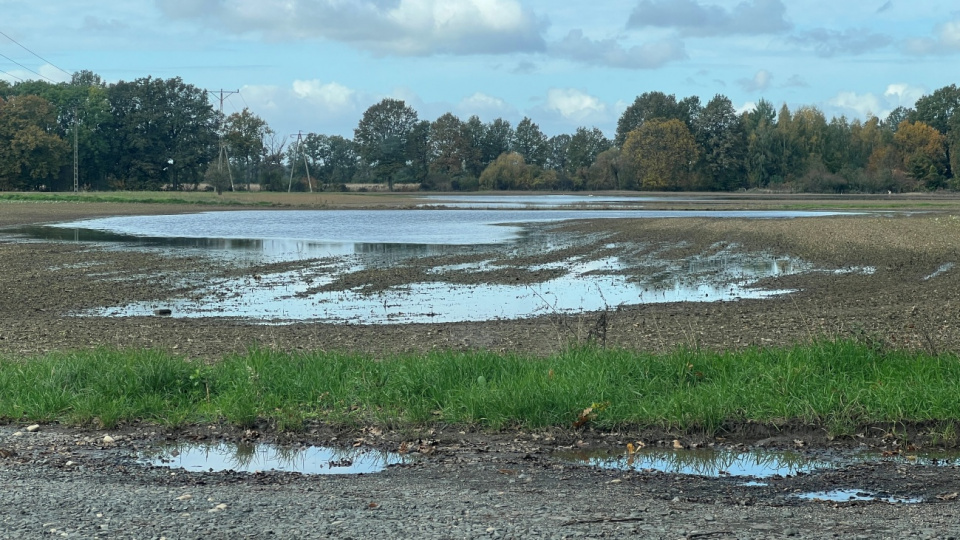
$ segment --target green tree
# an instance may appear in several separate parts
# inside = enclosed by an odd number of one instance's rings
[[[946,150],[947,168],[944,174],[948,178],[952,178],[955,174],[955,170],[960,164],[960,119],[960,89],[955,84],[943,87],[926,96],[921,97],[916,103],[914,112],[909,118],[915,122],[922,122],[934,128],[946,137]]]
[[[672,94],[668,95],[661,91],[643,93],[626,109],[619,119],[616,133],[615,144],[622,147],[625,143],[629,133],[637,129],[649,121],[675,119],[679,120],[691,128],[700,108],[699,97],[693,96],[677,101],[676,96]]]
[[[560,134],[548,139],[547,143],[549,150],[548,157],[546,163],[546,167],[559,173],[564,173],[568,172],[568,152],[572,137],[566,134]]]
[[[163,80],[146,77],[130,82],[121,81],[109,87],[107,94],[111,107],[112,114],[104,131],[110,134],[111,173],[116,187],[128,189],[158,189],[165,184],[170,184],[175,188],[181,184],[197,184],[203,179],[209,163],[217,156],[216,116],[204,90],[185,83],[179,78]],[[170,159],[174,163],[168,168]]]
[[[470,148],[464,124],[461,120],[451,113],[446,113],[431,124],[429,141],[430,151],[430,172],[449,177],[455,176],[463,173],[470,153]]]
[[[611,141],[597,128],[588,129],[584,127],[579,127],[571,138],[567,150],[567,172],[574,174],[583,169],[589,168],[597,159],[600,154],[611,148]]]
[[[265,137],[273,133],[266,121],[250,111],[247,107],[240,112],[232,114],[226,118],[224,125],[224,141],[229,150],[229,157],[236,163],[239,174],[239,181],[248,185],[259,181],[258,170],[263,154]]]
[[[737,115],[730,100],[725,96],[717,94],[702,110],[695,120],[695,136],[701,152],[701,166],[705,188],[727,191],[747,186],[746,167],[747,140],[742,117]]]
[[[0,99],[0,151],[0,189],[9,190],[31,190],[46,186],[55,180],[66,162],[68,147],[65,141],[57,135],[57,119],[55,107],[48,101],[38,96],[25,95],[11,97],[7,100]]]
[[[533,122],[530,118],[525,117],[518,125],[514,133],[514,137],[510,146],[513,152],[519,153],[527,163],[536,165],[540,167],[545,166],[550,154],[550,150],[548,138],[542,132],[537,124]]]
[[[699,158],[696,142],[686,125],[679,119],[645,121],[642,126],[629,134],[623,147],[622,155],[634,166],[637,184],[644,190],[673,190],[690,189],[695,183],[694,167]]]
[[[485,125],[481,151],[481,162],[484,168],[505,153],[512,151],[512,143],[515,138],[515,132],[509,121],[498,118],[493,121]]]
[[[539,166],[526,163],[522,155],[516,152],[509,152],[501,155],[484,170],[479,179],[480,189],[495,190],[515,190],[554,189],[557,179],[555,171],[545,171]]]
[[[401,100],[387,98],[367,109],[355,130],[354,140],[357,145],[361,158],[371,167],[375,179],[380,182],[387,182],[391,189],[395,180],[401,180],[408,164],[414,157],[411,153],[412,148],[417,146],[414,133],[420,123],[416,111]]]

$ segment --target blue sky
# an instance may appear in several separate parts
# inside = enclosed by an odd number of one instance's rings
[[[960,83],[960,5],[951,0],[600,0],[595,2],[551,0],[0,0],[0,30],[50,63],[44,61],[0,35],[0,80],[37,79],[35,72],[58,82],[68,77],[61,71],[92,70],[109,82],[146,77],[181,77],[188,83],[207,89],[241,90],[224,104],[226,114],[249,107],[282,136],[301,131],[351,136],[365,108],[386,97],[403,99],[428,121],[450,111],[465,119],[475,113],[486,122],[500,116],[515,124],[527,115],[549,135],[573,132],[579,126],[598,127],[612,136],[619,115],[640,93],[657,90],[683,97],[697,94],[704,103],[718,93],[728,96],[737,108],[746,109],[761,98],[788,106],[815,105],[831,116],[865,117],[869,112],[883,116],[898,105],[911,106],[919,96],[946,85]]]

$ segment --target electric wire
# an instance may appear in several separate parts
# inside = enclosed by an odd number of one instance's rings
[[[50,83],[57,84],[57,82],[41,74],[18,62],[5,55],[0,54],[0,58],[1,57],[13,63],[50,82]]]
[[[9,77],[18,80],[16,81],[24,82],[24,79],[21,78],[8,72],[1,70],[0,69],[0,73],[1,73]]]
[[[0,31],[0,35],[2,35],[31,54],[44,62],[60,71],[69,76],[73,75],[46,59],[42,57],[14,39],[2,31]]]

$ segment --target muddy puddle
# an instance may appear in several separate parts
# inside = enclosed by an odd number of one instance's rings
[[[445,323],[519,319],[543,315],[573,315],[631,305],[674,302],[711,302],[769,298],[793,291],[756,286],[761,280],[811,271],[870,271],[866,269],[818,269],[799,259],[762,253],[743,253],[733,244],[712,247],[706,252],[676,259],[641,244],[604,243],[604,239],[553,235],[543,223],[573,219],[665,217],[727,217],[781,219],[829,215],[825,212],[582,210],[502,210],[237,211],[168,216],[142,216],[95,219],[47,227],[31,227],[12,232],[25,237],[94,243],[112,249],[150,249],[201,256],[239,266],[282,263],[284,270],[226,278],[194,276],[182,284],[189,292],[174,298],[92,309],[76,315],[118,317],[170,316],[180,318],[222,317],[276,324],[304,321],[358,324]],[[559,196],[552,197],[477,197],[470,204],[497,203],[567,208],[583,203],[587,197]],[[638,203],[638,198],[597,198],[598,205],[622,202]],[[490,281],[489,274],[516,276],[510,280]],[[91,278],[120,280],[125,276],[98,276],[92,271]],[[377,284],[376,271],[385,278]]]
[[[804,452],[785,450],[753,449],[749,450],[697,449],[676,450],[672,449],[642,448],[633,452],[611,453],[607,451],[562,451],[554,454],[554,458],[564,462],[606,469],[714,477],[741,477],[745,480],[739,485],[762,487],[771,479],[812,473],[819,470],[837,470],[857,464],[886,462],[905,466],[914,465],[945,467],[960,467],[960,453],[917,453],[892,456],[878,453],[853,451],[841,452]],[[845,492],[831,495],[825,492],[821,498],[850,496]]]
[[[916,504],[922,502],[923,498],[913,497],[899,497],[881,493],[877,493],[852,489],[839,489],[827,491],[804,493],[796,495],[797,498],[812,501],[839,502],[869,501],[872,502],[885,502],[893,504]]]
[[[266,444],[218,442],[214,443],[174,444],[162,446],[140,452],[137,462],[146,465],[197,472],[219,472],[228,471],[252,473],[273,471],[297,473],[310,475],[347,474],[368,474],[380,472],[390,466],[406,463],[412,460],[399,454],[363,448],[344,449],[312,446],[304,447],[288,447]]]

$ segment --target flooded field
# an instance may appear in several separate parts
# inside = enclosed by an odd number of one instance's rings
[[[477,196],[466,202],[442,198],[437,201],[470,207],[492,205],[499,210],[251,211],[202,213],[171,216],[114,217],[19,229],[14,232],[28,238],[104,245],[113,250],[149,250],[174,256],[193,255],[224,265],[272,265],[272,271],[253,270],[246,275],[184,277],[180,297],[84,310],[81,316],[140,317],[161,314],[179,318],[228,317],[273,324],[300,321],[365,324],[436,323],[519,319],[542,315],[577,314],[643,304],[682,302],[711,302],[769,298],[792,290],[757,287],[759,280],[815,271],[868,272],[872,269],[819,268],[799,258],[741,249],[734,242],[712,245],[706,251],[675,255],[671,248],[686,248],[683,242],[663,247],[643,240],[612,242],[603,235],[563,235],[549,225],[572,220],[707,218],[783,220],[830,216],[832,212],[760,211],[664,211],[595,209],[605,205],[640,205],[646,198],[551,196],[506,198]],[[92,279],[127,279],[131,276],[114,277],[89,268]],[[391,273],[402,273],[402,279],[383,279]],[[514,277],[489,279],[498,273]]]

